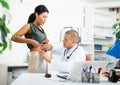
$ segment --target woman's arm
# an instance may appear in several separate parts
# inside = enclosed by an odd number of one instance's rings
[[[44,59],[49,63],[51,63],[51,58],[48,52],[42,49],[41,48],[41,44],[38,45],[40,46],[35,47],[32,49],[30,50],[33,51],[38,51],[43,59]]]
[[[47,53],[46,51],[41,49],[41,47],[38,48],[40,49],[38,49],[40,54],[42,58],[46,60],[48,63],[51,63],[51,59],[49,53],[48,55],[48,51]]]
[[[32,39],[28,39],[23,37],[23,35],[27,34],[25,33],[30,33],[31,32],[30,27],[30,26],[31,25],[27,24],[25,25],[12,36],[11,39],[13,41],[21,43],[25,43],[32,44],[34,47],[39,46],[39,43],[36,41]]]
[[[48,52],[43,51],[45,52],[42,54],[42,57],[49,63],[51,63],[51,59],[48,53]]]

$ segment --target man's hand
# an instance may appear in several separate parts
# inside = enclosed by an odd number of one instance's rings
[[[41,44],[41,49],[48,51],[49,51],[54,47],[50,44]]]

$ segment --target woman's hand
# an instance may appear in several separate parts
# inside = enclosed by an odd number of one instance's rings
[[[49,42],[50,41],[46,38],[43,42],[42,40],[42,44],[48,44]]]
[[[49,63],[51,63],[51,59],[49,54],[47,53],[49,52],[41,51],[41,53],[40,53],[42,58],[44,59]]]
[[[30,44],[31,44],[35,47],[39,47],[40,45],[38,41],[30,39]]]

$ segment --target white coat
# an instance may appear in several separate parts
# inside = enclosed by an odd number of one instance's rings
[[[60,61],[56,60],[53,59],[51,62],[50,67],[52,70],[56,70],[60,72],[69,72],[74,62],[81,61],[85,61],[86,57],[84,56],[86,55],[84,50],[80,45],[76,44],[75,46],[70,49],[69,50],[67,54],[65,54],[65,49],[67,49],[62,46],[58,46],[60,47],[53,46],[53,49],[51,51],[53,55],[53,53],[59,55],[60,57]],[[52,57],[56,57],[58,56],[54,56]],[[69,59],[68,57],[69,55]]]

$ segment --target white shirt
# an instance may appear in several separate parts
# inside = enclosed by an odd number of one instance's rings
[[[57,47],[53,46],[53,48],[51,52],[60,56],[60,61],[56,60],[52,60],[51,63],[50,68],[53,70],[55,70],[63,72],[69,72],[69,71],[71,68],[74,62],[81,61],[85,61],[86,57],[85,56],[85,51],[84,50],[80,45],[76,44],[75,46],[70,49],[69,50],[67,54],[65,53],[65,49],[67,49],[62,46]],[[70,56],[69,57],[69,58],[66,57]]]

